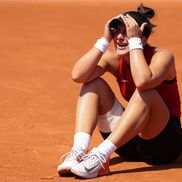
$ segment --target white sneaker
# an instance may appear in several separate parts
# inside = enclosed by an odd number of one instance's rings
[[[59,175],[64,174],[72,173],[71,172],[71,168],[75,165],[79,163],[79,162],[86,153],[85,151],[80,148],[76,149],[73,149],[69,152],[65,154],[61,157],[61,161],[64,159],[62,158],[66,158],[63,160],[65,161],[61,163],[57,168],[57,172]]]
[[[109,160],[106,161],[102,155],[98,152],[97,148],[93,148],[91,152],[83,157],[82,161],[79,163],[78,163],[71,168],[71,172],[76,175],[83,178],[94,178],[99,176],[106,175],[110,173],[109,166]]]

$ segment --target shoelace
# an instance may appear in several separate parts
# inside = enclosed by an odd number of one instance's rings
[[[67,160],[68,160],[74,156],[76,156],[79,162],[82,158],[76,150],[71,150],[71,151],[66,153],[61,156],[60,161]]]
[[[85,155],[82,159],[84,162],[86,166],[87,164],[90,165],[91,161],[96,159],[92,158],[95,156],[97,157],[97,161],[99,162],[103,169],[105,169],[104,165],[102,164],[106,162],[105,158],[100,154],[98,154],[100,153],[95,150],[97,149],[92,149],[94,150],[90,152],[90,153]]]

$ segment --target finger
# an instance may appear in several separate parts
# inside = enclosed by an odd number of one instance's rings
[[[130,27],[134,25],[135,25],[135,23],[127,17],[126,16],[126,20],[128,24]]]
[[[121,18],[121,14],[116,16],[115,16],[111,19],[108,20],[108,25],[113,19],[117,19]]]
[[[112,21],[113,19],[117,19],[121,18],[121,14],[120,14],[116,16],[115,16],[110,20]]]
[[[120,14],[115,17],[113,18],[121,18],[122,14]]]
[[[126,27],[129,27],[129,23],[126,16],[122,15],[121,17]]]
[[[124,18],[127,26],[130,27],[136,26],[136,25],[131,19],[126,16]]]
[[[141,26],[140,29],[142,33],[144,29],[147,24],[145,21]]]
[[[138,25],[138,24],[135,19],[128,14],[126,16],[130,22],[132,22],[137,25]]]

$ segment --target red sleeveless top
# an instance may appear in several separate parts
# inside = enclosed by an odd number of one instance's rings
[[[167,106],[171,115],[179,117],[181,116],[180,105],[180,99],[178,87],[176,77],[174,80],[168,81],[163,81],[160,85],[155,88],[163,99]],[[118,75],[117,81],[119,85],[122,96],[128,101],[129,101],[136,88],[131,74],[130,67],[124,60],[123,57],[121,57],[120,62],[119,74]],[[148,45],[146,45],[144,49],[144,55],[146,60],[149,65],[151,60],[156,48]]]

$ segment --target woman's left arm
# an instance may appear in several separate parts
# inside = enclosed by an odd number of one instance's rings
[[[135,84],[138,90],[144,90],[154,88],[160,84],[163,80],[170,79],[174,78],[176,74],[175,69],[174,62],[174,58],[172,54],[168,51],[163,49],[157,51],[152,57],[150,65],[148,65],[145,59],[143,51],[140,47],[135,49],[131,49],[129,55],[130,53],[130,64],[132,76]],[[127,15],[122,17],[126,27],[126,31],[128,39],[130,39],[134,37],[136,37],[140,38],[144,40],[148,40],[146,38],[142,37],[142,33],[146,24],[147,23],[143,23],[140,28],[137,23],[131,16]]]
[[[136,86],[139,90],[144,90],[154,88],[158,86],[162,81],[170,79],[173,79],[176,75],[174,63],[174,58],[172,54],[169,51],[165,50],[158,50],[152,57],[150,65],[148,65],[146,61],[142,50],[138,49],[137,49],[130,51],[130,63],[131,71],[134,82]]]

